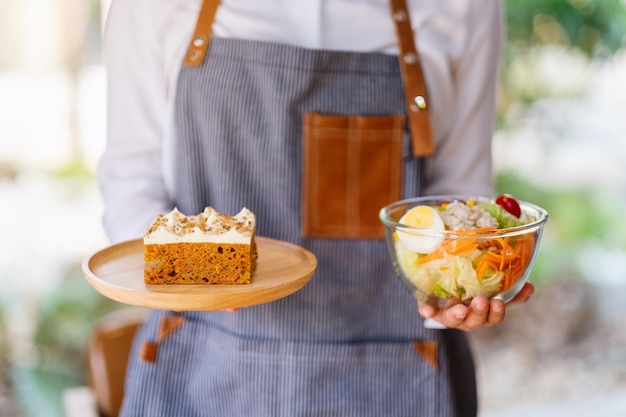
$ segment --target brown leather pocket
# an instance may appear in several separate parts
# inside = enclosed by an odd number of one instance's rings
[[[385,205],[400,198],[401,194],[404,119],[403,115],[381,116],[340,116],[309,113],[304,115],[303,233],[304,237],[329,238],[384,238],[384,231],[378,216],[379,210]]]

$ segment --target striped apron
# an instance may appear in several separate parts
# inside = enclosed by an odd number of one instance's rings
[[[319,266],[309,284],[289,297],[270,303],[241,309],[237,312],[154,312],[139,332],[129,366],[122,416],[265,416],[270,417],[325,416],[357,417],[379,416],[475,416],[477,407],[473,363],[463,332],[425,329],[414,299],[406,292],[394,274],[384,240],[312,237],[303,232],[304,119],[307,114],[348,115],[404,115],[407,109],[398,57],[381,54],[313,50],[280,44],[213,37],[204,64],[180,69],[176,102],[177,147],[174,198],[176,206],[186,214],[200,213],[207,204],[224,213],[237,213],[244,205],[257,215],[257,234],[301,245],[316,255]],[[402,167],[401,197],[421,195],[421,159],[411,155],[409,134],[403,128],[401,154],[396,162]],[[158,350],[149,359],[141,352],[146,342],[158,343]]]

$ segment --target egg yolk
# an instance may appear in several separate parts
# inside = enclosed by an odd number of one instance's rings
[[[434,219],[434,213],[432,208],[428,206],[418,206],[413,208],[406,213],[401,220],[401,223],[409,226],[424,229],[428,229],[433,225]]]
[[[433,207],[424,205],[414,207],[407,211],[402,217],[399,222],[403,225],[410,227],[411,229],[398,228],[396,231],[399,239],[407,248],[415,252],[423,254],[430,253],[440,246],[443,240],[443,236],[424,234],[425,233],[442,231],[446,228],[438,212]]]

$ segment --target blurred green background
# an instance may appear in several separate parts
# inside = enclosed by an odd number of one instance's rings
[[[626,314],[621,297],[626,294],[626,222],[623,216],[626,198],[626,151],[623,113],[626,108],[626,4],[620,0],[506,0],[507,44],[503,61],[494,154],[498,190],[545,207],[551,215],[532,277],[538,292],[526,306],[511,308],[505,324],[471,334],[476,348],[483,416],[559,415],[554,407],[579,399],[582,391],[589,398],[601,398],[607,411],[626,385],[626,327],[619,327]],[[122,306],[95,293],[83,279],[80,266],[84,254],[106,244],[99,222],[101,209],[94,177],[96,162],[104,143],[104,79],[100,59],[101,30],[107,2],[76,0],[4,0],[0,6],[0,217],[0,412],[0,417],[63,416],[63,390],[85,384],[85,345],[90,330],[97,319]],[[63,245],[43,234],[65,237]],[[586,415],[580,406],[566,415]],[[26,235],[33,238],[21,244],[14,239]],[[599,416],[614,415],[595,407]],[[53,230],[41,230],[47,222]]]

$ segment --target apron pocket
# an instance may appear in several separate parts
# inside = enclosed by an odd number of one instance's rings
[[[303,129],[304,145],[303,196],[303,233],[304,237],[323,238],[384,238],[384,230],[378,216],[379,210],[384,206],[400,198],[402,183],[402,159],[404,132],[404,119],[403,115],[379,116],[343,116],[308,113],[304,115]]]

